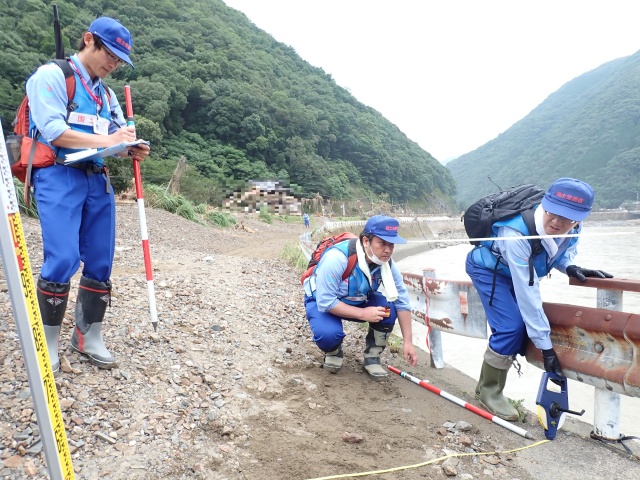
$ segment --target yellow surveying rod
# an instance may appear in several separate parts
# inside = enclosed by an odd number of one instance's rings
[[[13,312],[24,360],[31,392],[44,449],[47,466],[51,480],[71,480],[75,479],[72,463],[53,373],[49,357],[25,240],[19,212],[19,206],[15,192],[3,132],[0,124],[0,207],[3,213],[0,217],[0,251],[12,305]]]

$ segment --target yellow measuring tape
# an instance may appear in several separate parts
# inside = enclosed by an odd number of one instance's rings
[[[49,358],[45,334],[41,319],[37,296],[21,221],[2,129],[0,125],[0,208],[7,216],[0,219],[0,246],[5,274],[12,302],[14,316],[23,354],[33,401],[43,444],[49,476],[53,480],[74,480],[74,473],[54,377]]]
[[[337,475],[313,478],[307,480],[330,480],[342,478],[357,477],[381,474],[420,467],[455,457],[501,454],[512,453],[537,446],[549,442],[549,440],[543,440],[527,446],[505,451],[485,452],[463,453],[451,454],[424,462],[417,464],[410,465],[381,470],[348,474]]]
[[[74,479],[74,474],[63,419],[58,399],[57,391],[48,353],[45,334],[40,317],[40,313],[23,231],[19,213],[9,214],[9,222],[17,258],[23,290],[28,311],[30,330],[33,336],[33,340],[38,357],[39,369],[41,373],[46,397],[48,413],[52,425],[59,457],[65,479]]]

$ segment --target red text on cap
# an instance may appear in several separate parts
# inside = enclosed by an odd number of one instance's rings
[[[577,203],[583,203],[583,198],[578,197],[558,191],[557,193],[556,191],[556,196]]]
[[[115,42],[121,45],[130,51],[131,50],[131,46],[125,41],[122,38],[118,37]]]

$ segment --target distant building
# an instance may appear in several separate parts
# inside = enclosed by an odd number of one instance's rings
[[[261,208],[266,208],[269,213],[280,215],[302,215],[302,211],[301,198],[293,193],[290,187],[285,186],[279,181],[266,180],[264,181],[250,181],[246,188],[242,189],[238,189],[230,193],[224,202],[223,207],[235,212],[246,213],[260,212]]]

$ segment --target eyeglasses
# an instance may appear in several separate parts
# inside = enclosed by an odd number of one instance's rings
[[[565,217],[560,216],[549,212],[545,210],[545,214],[550,217],[551,217],[552,220],[556,220],[559,222],[563,224],[574,225],[578,223],[578,221],[571,220]]]
[[[118,57],[110,50],[104,45],[102,47],[107,57],[108,61],[116,65],[117,66],[119,66],[124,63],[124,61]]]

